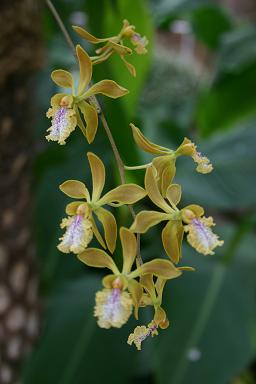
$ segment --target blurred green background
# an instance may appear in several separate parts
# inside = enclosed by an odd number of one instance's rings
[[[117,101],[102,99],[103,108],[124,162],[128,165],[141,163],[151,158],[135,148],[128,125],[132,120],[152,141],[176,149],[185,135],[195,141],[214,165],[214,173],[207,175],[196,174],[194,164],[188,159],[179,159],[175,181],[183,185],[182,206],[189,203],[198,203],[205,207],[207,215],[213,215],[217,222],[216,231],[225,241],[225,245],[217,251],[215,256],[205,257],[196,253],[184,243],[183,249],[184,259],[182,264],[195,266],[196,272],[168,282],[164,296],[164,303],[171,325],[156,338],[145,341],[141,353],[127,345],[126,341],[136,322],[132,319],[120,330],[99,330],[93,317],[94,294],[101,286],[102,273],[81,265],[74,256],[61,254],[56,247],[61,232],[59,225],[68,199],[59,192],[58,185],[67,179],[90,180],[86,155],[88,149],[103,158],[107,168],[107,189],[116,186],[118,175],[111,150],[101,125],[95,141],[89,148],[78,129],[71,136],[66,146],[45,142],[44,135],[49,123],[45,116],[51,96],[58,90],[50,80],[51,70],[58,68],[70,69],[76,75],[77,65],[49,10],[45,7],[42,22],[46,59],[37,81],[38,118],[34,135],[40,149],[34,164],[34,231],[40,268],[40,294],[43,305],[40,336],[23,368],[23,380],[25,384],[99,384],[104,382],[114,384],[221,384],[256,383],[255,365],[256,349],[256,253],[255,223],[256,191],[255,170],[256,156],[256,29],[252,11],[243,13],[239,7],[244,1],[224,2],[201,0],[94,0],[56,0],[54,3],[75,42],[80,43],[91,53],[94,47],[85,44],[72,31],[71,24],[82,25],[97,36],[109,36],[119,31],[124,18],[128,19],[142,35],[146,35],[150,41],[148,56],[132,56],[131,61],[137,68],[137,78],[132,78],[117,57],[95,68],[94,79],[112,78],[130,90],[130,95]],[[164,255],[158,226],[142,237],[142,255],[144,260]],[[125,208],[118,211],[118,223],[129,225],[131,220]],[[150,321],[152,314],[147,309],[141,309],[140,324]],[[142,183],[143,173],[129,173],[128,180]],[[148,201],[138,204],[136,209],[150,208]]]

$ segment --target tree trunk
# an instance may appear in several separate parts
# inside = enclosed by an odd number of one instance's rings
[[[32,145],[33,113],[35,104],[33,92],[33,83],[34,71],[39,68],[42,56],[40,33],[40,15],[39,2],[32,0],[2,0],[1,4],[0,19],[1,30],[0,35],[0,186],[1,211],[0,232],[0,384],[14,383],[18,382],[20,365],[27,351],[30,347],[38,332],[38,306],[37,287],[38,283],[34,248],[31,233],[31,168],[33,154]]]

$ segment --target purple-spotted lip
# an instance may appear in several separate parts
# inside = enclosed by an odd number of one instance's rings
[[[71,238],[71,242],[73,242],[75,234],[77,229],[81,224],[83,217],[82,215],[75,215],[73,218],[73,220],[69,228],[70,230]]]
[[[66,111],[67,113],[67,108],[62,106],[56,112],[53,121],[53,123],[56,127],[56,132],[59,133],[60,133],[60,129],[61,129],[60,125],[63,123],[63,119],[65,119]]]
[[[132,37],[132,39],[135,41],[139,41],[137,42],[141,41],[141,36],[139,34],[135,33]]]
[[[112,305],[116,304],[117,300],[118,301],[120,297],[120,289],[118,288],[113,288],[112,291],[110,298],[110,303],[108,303]]]
[[[208,238],[207,228],[209,231],[209,228],[204,225],[200,219],[196,218],[195,218],[191,220],[192,225],[193,225],[200,231],[201,231],[203,235],[207,238]]]

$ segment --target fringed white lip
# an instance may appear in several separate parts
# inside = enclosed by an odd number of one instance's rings
[[[62,106],[59,107],[54,107],[49,109],[47,113],[47,117],[52,117],[52,123],[51,127],[47,131],[51,132],[45,137],[49,141],[56,141],[61,145],[65,144],[65,140],[69,137],[70,133],[75,129],[76,123],[75,110]]]
[[[195,248],[199,252],[206,255],[209,254],[214,254],[213,249],[223,244],[223,241],[220,241],[217,235],[213,233],[210,227],[214,225],[213,219],[211,217],[207,218],[203,217],[204,218],[196,218],[192,219],[190,223],[184,227],[185,231],[188,232],[187,238],[191,246]]]
[[[92,225],[91,221],[88,219],[83,217],[83,215],[75,215],[63,220],[61,224],[61,228],[67,228],[65,233],[61,239],[60,237],[61,242],[58,246],[58,249],[63,252],[66,253],[72,252],[77,254],[81,252],[86,249],[93,236]]]
[[[119,328],[126,323],[132,312],[132,301],[129,294],[120,290],[119,288],[114,288],[112,289],[104,289],[96,293],[96,304],[94,314],[98,319],[98,325],[102,328],[107,328],[114,327]]]

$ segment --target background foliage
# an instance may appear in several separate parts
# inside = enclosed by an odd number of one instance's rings
[[[41,273],[41,294],[44,305],[41,336],[24,367],[24,384],[114,383],[199,384],[220,384],[235,383],[235,378],[248,370],[256,355],[256,315],[255,294],[256,286],[255,225],[256,187],[255,180],[256,60],[255,27],[247,22],[234,19],[227,10],[210,1],[190,0],[162,0],[149,2],[137,0],[132,7],[130,0],[80,1],[57,0],[55,4],[75,41],[79,42],[69,26],[82,18],[88,29],[100,37],[118,31],[124,18],[135,24],[138,31],[150,39],[150,53],[145,57],[135,56],[133,63],[137,69],[137,79],[131,78],[117,58],[95,69],[95,79],[112,78],[130,89],[130,95],[118,101],[104,100],[104,110],[125,163],[130,165],[147,160],[147,155],[138,152],[133,144],[128,124],[131,120],[137,122],[145,134],[160,144],[170,147],[178,145],[184,136],[194,138],[213,163],[215,169],[212,174],[204,176],[195,173],[193,165],[185,159],[179,161],[176,180],[183,185],[183,204],[194,202],[203,205],[208,213],[214,215],[218,224],[217,231],[225,241],[225,246],[218,250],[216,256],[204,257],[194,253],[192,249],[184,246],[184,264],[194,265],[198,271],[168,283],[164,299],[171,326],[168,330],[160,332],[159,337],[145,342],[143,351],[138,352],[126,344],[127,337],[135,325],[133,319],[120,330],[103,330],[98,328],[93,317],[94,293],[100,287],[102,275],[83,266],[73,256],[60,254],[56,248],[57,240],[60,235],[59,225],[67,200],[58,189],[58,185],[66,179],[90,180],[85,155],[89,148],[78,130],[72,134],[67,145],[46,144],[43,138],[48,122],[44,115],[55,89],[49,78],[51,70],[59,66],[77,71],[75,63],[51,15],[45,10],[43,28],[46,44],[47,64],[38,79],[39,118],[35,137],[42,145],[34,166],[34,221]],[[114,186],[118,176],[111,151],[103,131],[99,129],[93,150],[103,159],[107,167],[108,187]],[[157,230],[153,229],[143,238],[144,260],[163,253]],[[169,36],[178,19],[190,28],[177,48],[177,40],[169,40],[168,49],[158,36]],[[130,222],[125,209],[121,209],[118,217],[119,223]],[[207,54],[208,60],[191,49],[192,40],[192,48],[198,45]],[[127,179],[142,182],[142,174],[129,174]],[[252,368],[243,383],[254,383]],[[150,312],[142,311],[141,323],[150,319]],[[180,48],[182,41],[191,43],[185,50]]]

